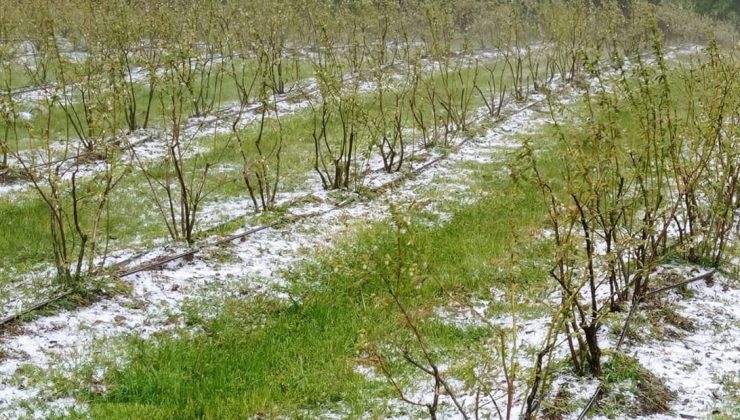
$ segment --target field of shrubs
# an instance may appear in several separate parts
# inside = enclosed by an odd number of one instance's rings
[[[740,253],[740,37],[732,5],[642,0],[165,0],[25,0],[4,4],[0,30],[0,418],[377,418],[733,418],[740,415]]]

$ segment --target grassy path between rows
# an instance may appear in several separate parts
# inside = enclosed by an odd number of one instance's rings
[[[130,345],[128,366],[108,374],[109,392],[102,396],[89,396],[93,418],[242,418],[261,414],[311,417],[329,411],[347,415],[388,413],[386,404],[396,398],[388,384],[357,374],[358,357],[366,348],[400,348],[409,338],[401,316],[380,278],[387,269],[383,262],[394,254],[396,238],[390,221],[372,226],[319,257],[317,262],[300,267],[290,274],[289,302],[266,299],[227,301],[218,319],[202,322],[195,313],[191,323],[203,331],[188,339],[167,337],[157,340],[134,340]],[[482,347],[491,332],[483,328],[460,328],[435,320],[433,310],[454,300],[488,295],[492,287],[503,291],[515,283],[536,292],[538,280],[546,278],[545,270],[529,262],[549,244],[530,240],[540,229],[544,209],[538,191],[496,171],[499,164],[482,165],[477,185],[489,194],[474,205],[459,208],[450,222],[429,226],[422,210],[412,217],[411,229],[403,236],[412,244],[404,258],[419,274],[404,279],[401,291],[404,302],[419,321],[423,332],[440,361],[446,356]],[[407,368],[400,364],[391,368],[400,372]]]

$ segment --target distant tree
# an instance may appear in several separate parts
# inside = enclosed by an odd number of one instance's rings
[[[674,3],[686,7],[692,8],[699,13],[714,17],[720,19],[736,23],[740,23],[740,0],[650,0],[648,1],[655,4],[666,3]]]
[[[625,16],[629,16],[631,12],[631,5],[633,1],[634,0],[618,0],[617,2],[619,6],[620,9]],[[602,6],[604,0],[593,0],[593,4],[598,7]]]
[[[736,23],[740,22],[740,0],[693,0],[695,7],[698,12],[706,14],[723,19],[731,21]]]

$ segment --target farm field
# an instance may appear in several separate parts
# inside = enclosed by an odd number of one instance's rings
[[[549,418],[740,418],[740,34],[733,2],[613,0],[359,0],[151,1],[28,0],[3,4],[0,28],[0,418],[224,418]]]

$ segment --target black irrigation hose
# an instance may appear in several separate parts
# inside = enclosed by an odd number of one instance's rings
[[[643,298],[654,295],[686,285],[697,281],[710,279],[717,271],[716,269],[712,269],[706,272],[682,282],[657,289],[646,293]],[[635,311],[642,299],[632,304],[629,312],[627,316],[620,332],[619,339],[615,348],[618,351],[622,344],[628,330],[631,325],[631,320]],[[600,395],[603,388],[602,382],[599,382],[598,386],[589,400],[582,410],[577,418],[579,420],[583,420],[589,411],[593,406]]]
[[[353,197],[337,204],[329,209],[309,214],[282,218],[269,224],[259,226],[241,233],[229,236],[208,244],[155,261],[118,273],[119,278],[127,277],[145,271],[160,267],[166,263],[192,256],[197,254],[203,250],[205,246],[217,246],[226,244],[238,239],[241,239],[256,233],[276,226],[281,224],[292,223],[309,218],[322,216],[343,208],[356,201],[358,197]],[[380,193],[392,188],[398,184],[416,176],[449,156],[448,154],[443,154],[410,171],[395,179],[389,181],[377,187],[370,189],[371,193]],[[29,308],[12,315],[7,316],[0,321],[0,328],[4,328],[7,324],[72,294],[72,291],[66,291],[58,295],[35,304]],[[531,103],[513,112],[509,117],[516,115],[544,101],[543,99]],[[468,136],[456,146],[461,148],[473,138]]]
[[[43,301],[39,302],[35,304],[29,308],[20,312],[6,317],[0,321],[0,328],[3,329],[9,323],[19,318],[32,312],[42,308],[63,298],[73,293],[71,291],[67,291],[50,299]]]
[[[673,289],[693,283],[702,280],[707,280],[711,278],[717,271],[717,269],[711,269],[711,270],[682,282],[657,289],[646,293],[645,297],[651,296],[665,291]]]

